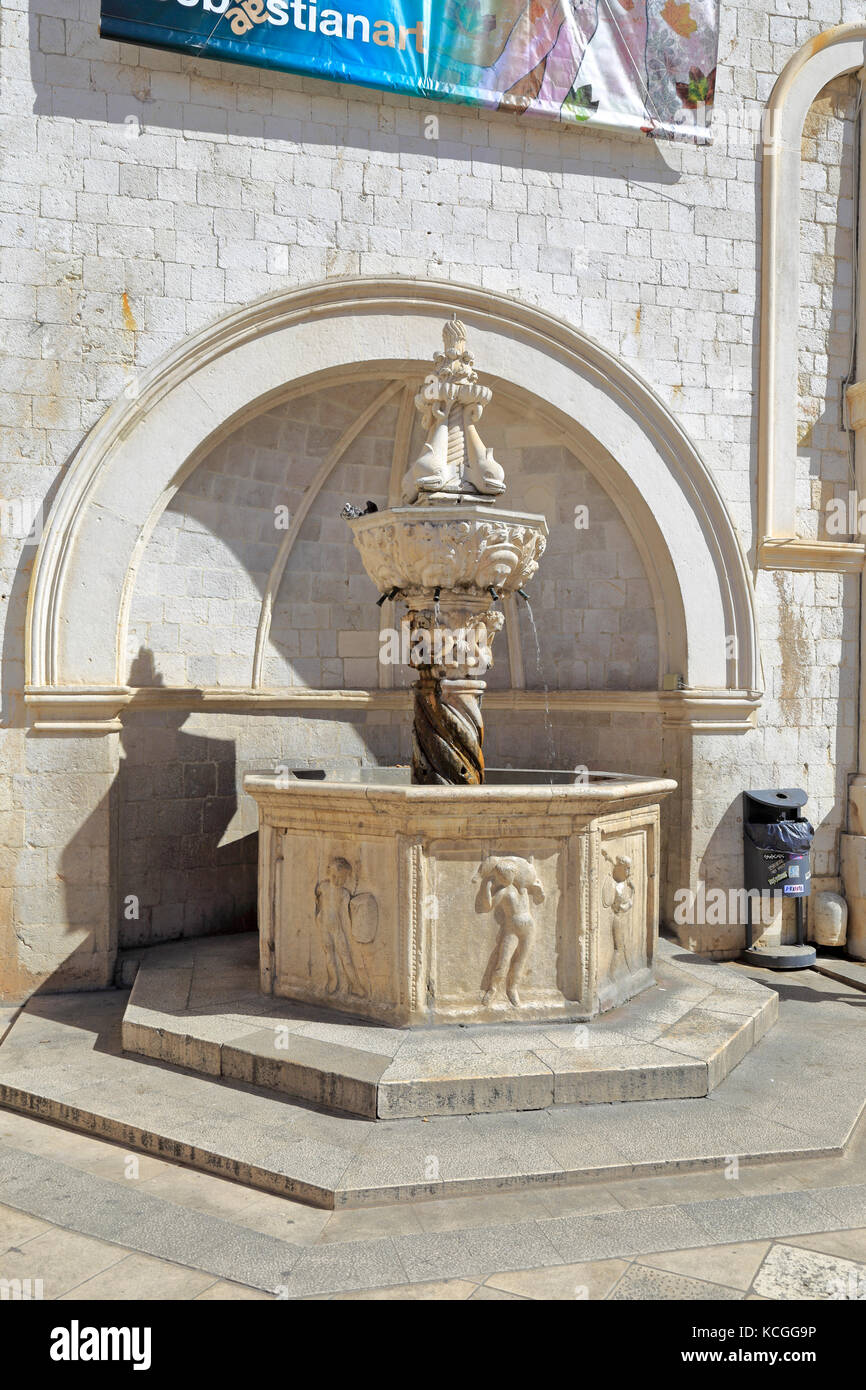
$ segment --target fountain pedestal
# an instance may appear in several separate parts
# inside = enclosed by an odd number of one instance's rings
[[[659,801],[676,787],[674,781],[597,774],[584,783],[556,785],[486,785],[462,788],[320,781],[286,781],[285,776],[249,774],[243,785],[260,806],[259,919],[262,990],[399,1026],[588,1019],[627,1000],[651,983],[658,926]]]

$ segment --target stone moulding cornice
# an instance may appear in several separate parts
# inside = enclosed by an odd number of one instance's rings
[[[758,557],[774,558],[768,544],[796,534],[794,472],[797,455],[798,380],[801,141],[805,120],[812,103],[830,80],[861,68],[866,60],[866,22],[839,25],[812,38],[790,59],[777,80],[766,107],[767,122],[763,156],[762,267],[761,282],[757,534],[763,538]]]
[[[246,713],[274,710],[290,714],[313,710],[349,711],[374,710],[407,713],[412,707],[412,688],[363,690],[288,688],[280,690],[227,688],[151,687],[28,689],[25,699],[31,719],[30,728],[37,733],[112,733],[122,728],[122,713],[139,709],[171,709],[189,712]],[[531,714],[549,710],[553,714],[661,715],[664,726],[707,733],[738,733],[753,728],[763,695],[758,691],[692,690],[670,691],[554,691],[524,690],[488,691],[483,702],[488,710]]]
[[[866,560],[866,544],[859,542],[812,540],[800,538],[766,537],[758,546],[758,566],[767,570],[817,571],[825,572],[860,573]]]
[[[129,687],[91,687],[56,689],[40,689],[28,687],[25,693],[25,701],[30,717],[29,727],[34,733],[75,734],[104,734],[118,732],[122,727],[120,716],[129,703],[132,692]]]

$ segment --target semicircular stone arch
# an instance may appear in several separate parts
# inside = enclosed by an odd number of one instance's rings
[[[596,478],[640,556],[656,630],[656,682],[666,669],[678,673],[687,694],[757,698],[761,686],[753,595],[739,541],[712,479],[674,418],[635,374],[565,323],[500,295],[449,284],[353,280],[270,296],[222,320],[180,346],[142,379],[136,400],[118,401],[88,436],[58,493],[37,558],[28,613],[27,678],[30,703],[85,719],[109,716],[124,705],[132,684],[148,685],[129,669],[129,639],[140,619],[141,582],[158,551],[165,518],[198,494],[200,544],[213,543],[213,516],[238,504],[234,496],[201,490],[216,453],[238,447],[239,432],[317,394],[335,402],[317,468],[295,479],[294,517],[305,511],[288,548],[269,536],[246,568],[256,582],[234,601],[247,604],[247,628],[256,628],[252,644],[214,685],[253,689],[273,683],[266,654],[284,623],[279,603],[322,490],[341,486],[340,470],[363,481],[365,464],[352,462],[352,450],[368,443],[367,425],[384,418],[376,479],[382,497],[411,440],[411,392],[438,346],[442,321],[456,307],[467,324],[477,363],[502,400],[504,430],[520,416],[528,451],[535,427],[541,448],[560,450]],[[530,685],[513,644],[508,641],[511,685]],[[276,506],[262,477],[260,505]],[[364,416],[364,400],[372,413],[355,436],[352,423]]]

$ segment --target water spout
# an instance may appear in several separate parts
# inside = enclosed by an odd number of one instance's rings
[[[398,595],[402,592],[398,587],[393,587],[390,591],[381,595],[377,601],[377,606],[382,607],[385,602],[393,600]]]

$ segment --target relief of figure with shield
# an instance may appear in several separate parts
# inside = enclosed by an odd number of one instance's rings
[[[327,993],[339,993],[361,998],[370,996],[369,980],[364,948],[372,944],[378,931],[378,906],[376,898],[370,893],[354,892],[356,874],[348,859],[335,854],[328,861],[324,873],[315,886],[315,919],[324,952],[327,976]]]

